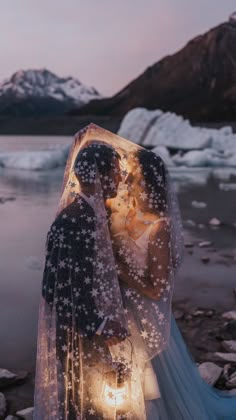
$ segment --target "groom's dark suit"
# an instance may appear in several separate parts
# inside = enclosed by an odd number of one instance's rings
[[[43,288],[42,293],[44,298],[51,307],[55,305],[58,321],[65,326],[70,326],[70,322],[72,311],[74,311],[78,332],[89,338],[93,337],[102,320],[98,315],[92,294],[93,284],[93,271],[95,259],[95,215],[91,206],[81,197],[78,198],[61,212],[54,221],[47,236],[47,250],[45,266],[43,278]]]

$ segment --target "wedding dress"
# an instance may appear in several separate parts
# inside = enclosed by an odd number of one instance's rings
[[[145,402],[147,420],[236,420],[236,397],[231,396],[227,391],[221,391],[207,384],[201,377],[192,356],[187,347],[172,313],[171,318],[171,331],[169,344],[165,350],[151,360],[151,369],[149,387],[150,399],[146,395]],[[127,245],[132,249],[135,256],[140,267],[144,267],[147,255],[149,236],[153,226],[165,218],[162,218],[150,224],[136,240],[131,237],[127,237],[127,232],[120,232],[114,236],[117,237],[126,236]],[[156,376],[156,381],[152,378]]]

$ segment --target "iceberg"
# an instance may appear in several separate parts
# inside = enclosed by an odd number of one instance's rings
[[[118,134],[123,137],[128,138],[137,143],[151,149],[156,153],[160,155],[168,166],[204,167],[221,168],[229,167],[236,168],[236,136],[231,127],[227,126],[217,129],[198,127],[192,126],[189,120],[170,112],[164,112],[160,110],[148,110],[144,108],[135,108],[126,114],[121,123]]]
[[[45,150],[28,151],[2,152],[0,154],[0,166],[4,168],[16,169],[36,171],[40,171],[44,170],[53,169],[65,165],[66,161],[69,151],[70,145],[66,145],[55,149]]]

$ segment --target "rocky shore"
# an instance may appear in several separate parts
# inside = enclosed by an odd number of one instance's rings
[[[173,309],[175,318],[190,351],[194,359],[197,364],[201,375],[205,381],[219,389],[227,390],[231,393],[236,395],[236,310],[224,312],[218,312],[214,309],[195,308],[190,311],[186,311],[183,305],[174,305]],[[20,419],[31,420],[33,413],[33,402],[34,380],[35,372],[12,371],[2,368],[0,370],[0,419],[11,420]]]

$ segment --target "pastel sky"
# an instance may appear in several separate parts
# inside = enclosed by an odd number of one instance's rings
[[[11,76],[16,71],[22,69],[31,69],[46,68],[61,76],[74,76],[87,85],[93,86],[104,95],[110,95],[115,93],[140,74],[148,67],[166,55],[174,53],[186,44],[190,39],[227,20],[230,14],[236,10],[236,0],[113,0],[9,0],[0,2],[0,26],[1,30],[0,43],[0,81]]]

